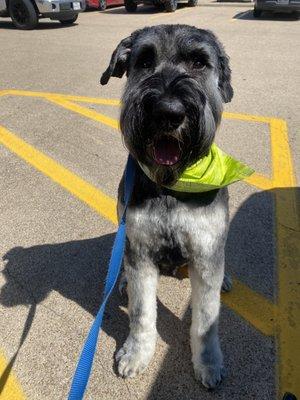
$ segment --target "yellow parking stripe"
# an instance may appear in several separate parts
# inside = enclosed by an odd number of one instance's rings
[[[271,120],[271,142],[273,158],[273,173],[275,182],[278,189],[275,189],[276,221],[277,247],[278,295],[277,303],[278,307],[277,338],[278,338],[279,362],[278,369],[280,397],[287,391],[291,392],[300,398],[300,347],[299,343],[300,311],[300,292],[299,288],[300,276],[299,264],[300,256],[300,245],[299,202],[297,203],[295,184],[295,179],[289,146],[286,121],[281,120]]]
[[[249,114],[236,113],[224,112],[223,115],[224,118],[229,119],[246,121],[251,122],[256,122],[265,123],[269,124],[272,120],[274,118],[269,117],[253,115]]]
[[[3,127],[0,126],[0,142],[10,150],[26,161],[41,172],[63,187],[72,194],[87,204],[101,215],[115,224],[117,223],[116,210],[116,202],[99,190],[62,166],[49,157],[45,155]]]
[[[0,353],[0,395],[1,400],[25,400],[26,398],[17,380],[8,368],[8,364],[6,359],[3,354]],[[7,378],[7,373],[9,375]]]
[[[273,180],[262,175],[257,173],[254,173],[254,174],[246,178],[245,181],[249,184],[262,190],[269,190],[274,188],[274,185]]]
[[[231,292],[222,294],[222,302],[249,322],[265,335],[269,336],[274,334],[275,330],[276,306],[261,295],[249,289],[249,287],[235,279],[233,282],[233,289]]]
[[[279,189],[275,192],[276,199],[277,256],[278,272],[278,326],[277,330],[279,353],[279,367],[278,375],[280,380],[279,385],[281,397],[287,391],[291,392],[300,398],[300,334],[299,330],[300,324],[300,292],[299,288],[300,276],[299,268],[300,252],[300,245],[299,207],[297,212],[296,194],[295,189],[289,188]]]
[[[118,129],[119,125],[118,121],[105,115],[85,107],[83,107],[79,105],[69,101],[65,100],[62,98],[54,97],[50,97],[50,96],[46,99],[62,107],[71,111],[76,112],[88,118],[104,124],[116,129]]]
[[[98,104],[114,106],[120,106],[120,100],[116,99],[96,98],[83,96],[71,95],[60,94],[48,92],[35,92],[20,90],[8,89],[10,90],[0,90],[0,96],[9,95],[19,96],[26,97],[34,97],[43,98],[54,97],[63,98],[67,100]]]
[[[0,96],[4,96],[10,94],[9,92],[11,91],[8,90],[0,90]]]
[[[271,139],[272,154],[273,164],[273,177],[275,181],[275,187],[295,187],[295,179],[293,171],[293,165],[291,157],[291,153],[289,147],[289,143],[287,129],[287,125],[285,121],[280,119],[271,119],[270,123]]]

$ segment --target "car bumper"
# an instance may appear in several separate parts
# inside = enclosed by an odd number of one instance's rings
[[[288,0],[290,1],[286,4],[282,4],[284,3],[282,1],[274,0],[256,0],[255,3],[255,8],[258,10],[275,11],[275,10],[280,12],[281,11],[285,12],[288,11],[300,11],[300,0]]]
[[[85,10],[86,6],[85,0],[72,1],[54,0],[35,0],[39,11],[43,15],[51,18],[56,17],[62,16],[59,14],[63,14],[63,16],[73,16]],[[73,3],[79,3],[79,8],[76,8],[76,5]]]

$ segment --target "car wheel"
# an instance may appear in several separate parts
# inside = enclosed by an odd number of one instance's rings
[[[126,11],[131,13],[136,11],[137,7],[137,3],[132,0],[125,0],[125,7]]]
[[[189,0],[188,3],[188,5],[189,7],[193,7],[197,6],[198,2],[198,0]]]
[[[259,18],[261,16],[262,12],[262,10],[257,10],[259,9],[254,8],[253,12],[253,16],[256,18]]]
[[[169,1],[165,2],[165,8],[167,12],[174,12],[177,8],[177,0],[167,0]]]
[[[165,8],[163,3],[159,1],[154,1],[153,4],[157,10],[161,10],[160,11],[164,10],[164,8]]]
[[[107,8],[107,4],[106,0],[99,0],[99,8],[97,8],[101,11],[103,11]]]
[[[19,29],[25,30],[29,30],[33,29],[37,26],[38,22],[38,16],[36,11],[33,5],[30,0],[10,0],[9,5],[9,13],[14,25]]]
[[[59,21],[64,25],[70,25],[72,24],[77,20],[78,16],[77,14],[76,16],[73,16],[75,17],[69,19],[61,20]]]

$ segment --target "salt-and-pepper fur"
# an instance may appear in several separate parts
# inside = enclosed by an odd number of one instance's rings
[[[221,382],[223,374],[223,360],[218,337],[218,321],[222,281],[224,290],[230,289],[230,280],[224,277],[224,250],[228,225],[228,188],[202,193],[180,193],[164,188],[164,184],[172,184],[183,170],[208,152],[221,119],[222,103],[230,101],[233,95],[230,80],[230,70],[227,56],[221,44],[211,32],[184,25],[160,25],[136,31],[130,36],[122,40],[114,52],[109,66],[102,76],[101,83],[106,84],[111,76],[121,77],[125,72],[128,77],[124,93],[120,124],[125,144],[134,158],[152,169],[155,182],[149,179],[136,162],[136,175],[132,197],[127,212],[127,239],[124,263],[129,302],[130,333],[123,347],[117,352],[118,370],[122,377],[133,377],[144,371],[154,354],[157,335],[156,326],[156,290],[160,273],[171,273],[181,265],[188,264],[192,291],[192,311],[191,340],[192,360],[196,377],[208,388],[214,388]],[[156,165],[149,150],[154,137],[159,137],[169,133],[180,141],[182,154],[179,162],[172,166]],[[161,98],[180,101],[185,109],[185,119],[179,126],[171,127],[155,119],[154,107]],[[119,187],[118,214],[123,212],[123,177]]]

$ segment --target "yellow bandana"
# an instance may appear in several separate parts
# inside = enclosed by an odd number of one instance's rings
[[[171,186],[166,186],[167,188],[175,191],[197,193],[205,192],[224,187],[229,185],[237,181],[242,180],[251,175],[254,171],[254,170],[225,153],[214,144],[213,143],[208,154],[208,155],[202,158],[189,167],[185,169],[176,183]],[[142,169],[148,177],[150,179],[154,181],[151,172],[148,167],[143,164],[139,163]]]

